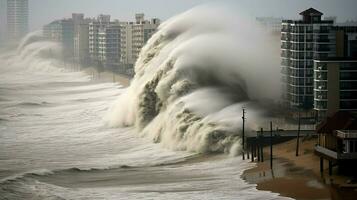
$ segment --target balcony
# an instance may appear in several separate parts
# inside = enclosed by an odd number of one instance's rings
[[[314,30],[313,33],[318,34],[325,34],[330,32],[330,30],[324,29],[320,29],[318,30]]]
[[[281,32],[291,32],[291,28],[287,27],[283,27],[281,30]]]
[[[290,49],[291,48],[291,44],[289,43],[283,42],[281,46],[282,49]]]
[[[291,55],[292,54],[288,51],[282,51],[281,53],[281,57],[289,58]]]
[[[314,51],[319,52],[328,52],[332,50],[328,47],[316,47],[315,46]]]
[[[330,41],[330,39],[326,38],[318,38],[314,40],[315,42],[320,43],[329,43]]]
[[[289,35],[284,34],[281,36],[281,40],[286,41],[287,41],[291,40],[291,36]]]

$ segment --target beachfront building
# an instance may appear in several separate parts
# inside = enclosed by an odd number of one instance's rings
[[[90,58],[92,63],[98,64],[99,60],[99,30],[102,29],[103,29],[110,24],[110,15],[99,15],[97,18],[92,20],[89,24],[89,52]]]
[[[28,4],[28,0],[7,0],[7,19],[6,17],[7,23],[7,38],[8,42],[13,43],[17,42],[28,33],[28,19],[29,13]]]
[[[144,14],[136,14],[135,17],[136,18],[135,22],[126,22],[121,24],[121,62],[124,66],[125,70],[128,74],[134,74],[133,67],[139,55],[142,48],[150,38],[157,30],[160,24],[160,20],[156,18],[149,20],[145,20]]]
[[[353,113],[357,113],[357,59],[339,58],[327,58],[327,59],[314,60],[314,108],[316,111],[318,121],[321,121],[328,117],[333,115],[339,111],[347,111]]]
[[[318,125],[316,131],[318,134],[318,141],[315,147],[315,152],[320,158],[320,170],[322,174],[324,170],[324,160],[328,161],[329,174],[332,175],[332,170],[333,166],[338,166],[340,171],[346,173],[355,173],[354,171],[357,166],[357,119],[350,113],[342,111],[339,111],[332,116],[327,118]]]
[[[1,46],[5,45],[7,30],[7,0],[0,0],[0,47],[3,47]]]
[[[333,27],[333,21],[329,20],[321,20],[323,13],[311,8],[300,13],[302,20],[282,20],[281,41],[281,57],[283,88],[283,97],[287,106],[291,108],[295,108],[302,107],[308,109],[313,108],[314,97],[313,96],[313,60],[336,56],[335,40],[335,35],[332,31]]]
[[[275,33],[280,33],[281,31],[282,26],[282,22],[283,18],[269,17],[257,17],[256,19],[260,25],[261,25],[267,30],[270,32]]]
[[[58,42],[62,44],[64,56],[68,59],[69,58],[73,58],[73,54],[74,34],[74,24],[72,19],[63,19],[61,20],[56,20],[48,24],[43,27],[43,33],[45,38],[52,41]]]
[[[338,26],[333,28],[336,40],[336,57],[327,58],[314,60],[314,109],[316,112],[318,121],[321,121],[339,111],[347,111],[353,113],[357,113],[357,27],[344,27]]]
[[[85,19],[83,14],[72,14],[72,18],[74,22],[74,40],[74,59],[75,63],[83,65],[85,65],[89,64],[89,24],[91,20],[89,19]]]
[[[120,31],[121,29],[119,21],[110,21],[110,15],[99,15],[96,19],[92,20],[89,24],[89,52],[91,60],[93,64],[102,66],[110,68],[118,68],[120,64]]]

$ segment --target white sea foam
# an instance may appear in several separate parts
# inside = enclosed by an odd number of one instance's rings
[[[241,120],[241,107],[253,102],[279,98],[279,59],[274,54],[279,55],[270,35],[260,28],[253,19],[249,19],[235,10],[224,7],[211,5],[198,7],[170,19],[162,24],[157,32],[143,49],[135,66],[136,75],[130,86],[108,113],[106,120],[110,126],[135,126],[141,134],[166,147],[175,150],[184,150],[203,153],[208,152],[227,152],[231,150],[238,151]],[[258,113],[251,108],[250,112]],[[238,152],[231,152],[232,156]]]

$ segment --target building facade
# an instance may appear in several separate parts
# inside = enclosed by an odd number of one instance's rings
[[[334,114],[339,111],[353,112],[357,113],[357,59],[337,58],[327,58],[329,59],[317,60],[314,61],[314,108],[317,113],[318,120],[321,121],[328,117],[330,117]]]
[[[64,55],[68,58],[73,58],[74,44],[74,24],[72,19],[61,19],[63,20],[58,20],[51,22],[51,23],[44,26],[43,29],[44,36],[49,40],[58,42],[62,44],[63,48]]]
[[[341,111],[345,111],[353,113],[357,113],[357,38],[357,27],[347,26],[334,26],[333,30],[336,40],[336,57],[327,58],[314,60],[314,109],[316,112],[318,121],[321,121],[326,118],[331,116],[335,113]]]
[[[157,30],[160,24],[160,20],[156,18],[149,20],[145,20],[144,14],[136,14],[135,18],[136,18],[135,22],[131,22],[121,23],[121,44],[122,42],[121,51],[121,62],[126,69],[129,73],[133,73],[133,66],[138,58],[141,50],[146,43],[150,38]]]
[[[332,32],[333,26],[333,21],[321,19],[322,13],[312,8],[299,13],[303,16],[301,20],[283,20],[282,24],[281,39],[282,77],[283,83],[283,97],[287,105],[292,108],[304,107],[304,108],[309,109],[313,108],[313,83],[313,60],[330,57],[335,57],[336,55],[335,43],[336,43],[335,33]]]
[[[95,64],[101,65],[112,68],[119,67],[120,61],[120,29],[121,27],[119,21],[110,21],[110,15],[99,15],[96,19],[92,20],[89,24],[89,51],[91,62]]]
[[[74,37],[73,41],[74,41],[73,47],[74,51],[74,62],[77,64],[84,65],[88,65],[89,63],[89,24],[91,21],[91,19],[86,19],[84,18],[84,14],[80,14],[74,13],[72,16],[74,27]]]
[[[7,0],[0,0],[0,47],[4,46],[5,44],[7,32]]]
[[[25,36],[28,32],[28,19],[29,15],[28,8],[28,0],[7,0],[7,38],[10,43],[14,43],[19,41],[18,40]]]
[[[270,32],[275,33],[280,33],[282,28],[282,22],[283,18],[267,17],[257,17],[256,19],[260,25],[261,25],[267,30]]]

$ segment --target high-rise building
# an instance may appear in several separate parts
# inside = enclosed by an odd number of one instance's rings
[[[357,27],[348,26],[344,27],[338,26],[332,28],[336,35],[336,57],[332,58],[322,58],[314,60],[314,107],[319,121],[323,120],[328,117],[332,117],[336,112],[343,111],[353,112],[357,114],[357,39]]]
[[[282,25],[281,47],[282,71],[284,86],[283,91],[287,105],[292,108],[303,107],[309,109],[313,108],[314,97],[313,94],[314,89],[313,72],[313,60],[336,56],[336,35],[333,29],[333,21],[329,20],[321,20],[323,13],[311,8],[300,13],[302,20],[283,20]]]
[[[119,67],[120,59],[120,25],[119,21],[110,21],[110,15],[99,15],[96,20],[92,20],[89,24],[89,52],[92,63],[102,65],[106,67],[114,68]]]
[[[345,111],[357,113],[357,58],[327,58],[325,59],[315,60],[314,73],[314,109],[316,110],[318,121],[322,121],[328,117],[332,117],[336,113],[340,111]]]
[[[64,52],[64,56],[68,57],[73,55],[74,37],[74,24],[72,19],[63,19],[61,20],[56,20],[47,25],[44,26],[43,29],[44,36],[48,39],[54,41],[59,42],[62,44]]]
[[[160,24],[160,20],[156,18],[149,20],[145,20],[144,14],[140,13],[135,15],[136,21],[132,22],[121,23],[121,62],[130,72],[128,73],[133,73],[133,66],[138,58],[140,52],[142,48],[150,38],[157,30]]]
[[[0,0],[0,47],[4,45],[5,43],[7,31],[7,0]]]
[[[73,40],[74,42],[73,46],[74,52],[74,59],[75,63],[85,65],[89,64],[89,24],[92,20],[88,18],[84,18],[84,14],[78,13],[72,13],[72,18],[74,26],[74,36]]]
[[[10,43],[16,42],[28,33],[28,19],[29,15],[28,6],[28,0],[7,0],[7,37]]]
[[[282,22],[283,18],[267,17],[257,17],[256,19],[260,25],[261,25],[267,30],[270,32],[275,33],[279,33],[281,32]]]

